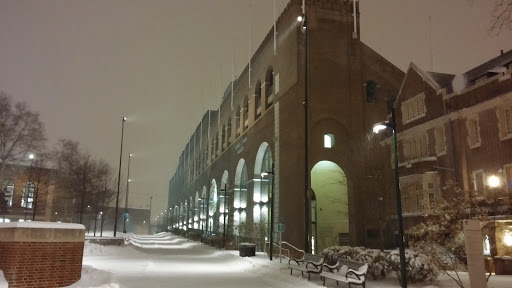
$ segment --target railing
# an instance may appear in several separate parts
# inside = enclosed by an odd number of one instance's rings
[[[287,245],[291,248],[292,248],[298,252],[302,253],[302,258],[304,258],[305,252],[305,251],[300,249],[285,241],[281,241],[279,246],[280,248],[281,249],[288,250],[288,258],[290,258],[290,251],[288,249],[282,248],[282,245]],[[282,254],[281,251],[280,254]]]

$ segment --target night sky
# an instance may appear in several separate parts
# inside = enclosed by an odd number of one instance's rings
[[[25,100],[33,110],[40,112],[51,146],[59,137],[77,140],[92,155],[106,159],[117,171],[122,117],[126,116],[123,168],[125,176],[128,153],[133,153],[130,170],[130,207],[145,208],[149,206],[149,197],[153,196],[153,216],[166,208],[168,183],[175,170],[179,156],[206,109],[217,109],[223,92],[232,77],[233,60],[237,76],[248,63],[250,29],[251,33],[251,52],[255,51],[273,24],[274,0],[91,0],[87,1],[67,0],[0,0],[0,88],[18,100]],[[429,0],[421,1],[399,0],[361,0],[361,40],[405,72],[411,60],[423,69],[455,74],[464,72],[499,54],[501,49],[505,51],[512,49],[512,31],[504,31],[496,37],[489,32],[492,0]],[[275,0],[278,16],[289,0]]]

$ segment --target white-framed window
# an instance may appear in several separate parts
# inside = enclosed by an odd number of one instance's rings
[[[403,153],[405,160],[413,160],[422,158],[428,156],[428,142],[426,132],[421,134],[414,137],[403,140],[402,145],[403,149]]]
[[[511,139],[512,137],[512,106],[508,105],[509,106],[500,107],[496,110],[497,114],[498,120],[499,135],[501,140]]]
[[[426,115],[425,95],[423,92],[410,99],[403,102],[401,106],[402,118],[402,122],[405,124],[422,117]]]
[[[333,147],[335,142],[334,141],[335,139],[333,134],[324,134],[324,148],[328,148],[329,149]]]
[[[444,126],[439,126],[441,127],[436,127],[434,131],[436,144],[435,145],[436,154],[438,155],[442,155],[446,153],[446,141],[445,130]]]
[[[467,119],[466,123],[468,134],[468,143],[471,149],[472,148],[478,147],[481,145],[481,141],[479,123],[479,118],[476,116]]]
[[[512,164],[507,164],[505,165],[503,170],[506,182],[505,187],[508,191],[508,192],[512,192]]]
[[[484,174],[483,170],[476,170],[478,171],[473,171],[473,177],[474,191],[480,194],[481,193],[483,193],[484,189]]]

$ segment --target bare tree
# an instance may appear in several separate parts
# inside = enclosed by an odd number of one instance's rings
[[[34,221],[40,203],[44,203],[50,194],[50,190],[51,180],[52,175],[51,171],[48,166],[49,165],[50,155],[45,152],[39,152],[36,156],[28,171],[28,178],[29,182],[33,184],[34,192],[32,204],[32,220]]]
[[[494,33],[499,34],[503,29],[507,29],[512,30],[512,0],[495,0],[495,5],[492,12],[491,27],[491,31]]]
[[[21,102],[13,103],[12,98],[6,93],[0,90],[0,183],[4,184],[4,172],[7,164],[18,164],[22,163],[27,154],[33,150],[39,149],[45,145],[46,140],[43,123],[39,120],[39,113],[31,111],[25,102]]]

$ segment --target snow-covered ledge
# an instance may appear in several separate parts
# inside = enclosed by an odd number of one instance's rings
[[[60,287],[72,285],[81,278],[83,251],[85,236],[85,227],[80,224],[45,222],[12,222],[8,223],[0,223],[0,268],[9,284],[9,288],[28,287]]]

